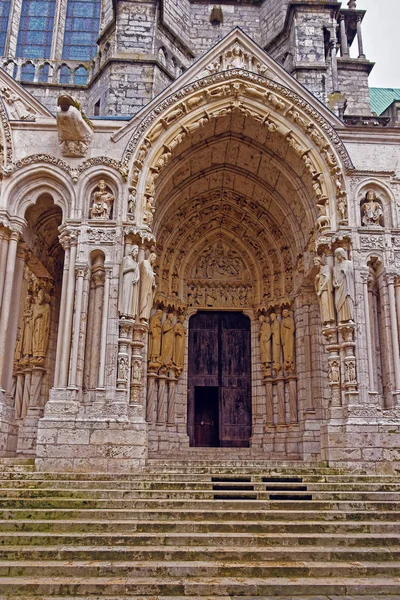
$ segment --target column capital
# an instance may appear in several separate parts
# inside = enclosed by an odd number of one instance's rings
[[[384,279],[387,285],[394,285],[396,280],[399,276],[397,273],[387,273],[384,275]]]

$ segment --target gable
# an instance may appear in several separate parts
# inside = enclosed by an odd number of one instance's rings
[[[2,101],[9,120],[13,120],[34,121],[38,118],[54,118],[53,115],[20,84],[13,79],[5,70],[0,68],[0,97]]]

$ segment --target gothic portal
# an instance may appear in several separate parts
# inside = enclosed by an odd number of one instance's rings
[[[148,457],[226,456],[319,462],[389,472],[399,468],[400,396],[400,191],[397,165],[397,124],[389,117],[370,114],[367,79],[371,66],[363,54],[351,60],[347,49],[361,32],[362,11],[338,7],[334,16],[324,1],[307,4],[263,1],[230,4],[224,23],[209,23],[209,28],[228,27],[222,40],[214,28],[209,42],[190,39],[191,5],[178,40],[168,0],[157,22],[148,4],[131,3],[129,15],[148,19],[158,44],[156,56],[146,47],[124,62],[129,41],[114,37],[115,27],[105,28],[96,60],[88,68],[89,85],[62,89],[61,82],[40,81],[43,65],[34,63],[35,79],[24,87],[1,70],[0,327],[0,453],[32,455],[42,470],[132,472],[145,466]],[[118,2],[106,6],[102,18],[116,24],[122,18]],[[228,20],[242,16],[243,3],[253,16],[243,32]],[[275,37],[267,27],[255,28],[265,14],[274,15]],[[296,39],[297,55],[285,51],[287,40]],[[289,16],[281,25],[272,4]]]

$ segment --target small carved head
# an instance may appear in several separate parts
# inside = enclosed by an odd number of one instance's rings
[[[289,312],[288,309],[284,309],[282,312],[282,317],[285,318],[289,316]]]
[[[376,192],[373,190],[368,190],[366,194],[366,200],[370,202],[375,201],[376,201],[377,197]]]
[[[131,249],[129,254],[134,258],[137,258],[139,251],[139,247],[137,245],[133,245]]]
[[[335,254],[335,259],[340,262],[342,262],[347,259],[347,255],[345,250],[342,248],[337,248],[335,251],[334,256]]]
[[[276,319],[276,315],[277,317],[276,313],[272,312],[270,315],[270,318],[273,323]]]

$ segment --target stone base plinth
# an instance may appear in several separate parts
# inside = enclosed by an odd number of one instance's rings
[[[38,424],[43,414],[43,408],[35,407],[30,407],[24,419],[20,421],[20,424],[18,432],[17,453],[27,455],[36,455],[36,443],[38,427]]]
[[[395,473],[400,473],[400,418],[385,418],[368,421],[354,418],[343,422],[339,420],[321,425],[322,459],[327,461],[330,467],[341,467],[354,470],[365,470],[369,472],[386,474]]]
[[[15,419],[15,410],[11,398],[7,397],[4,390],[0,389],[0,456],[4,457],[11,456],[16,451],[18,432],[18,425]]]
[[[39,421],[36,451],[36,468],[41,471],[94,472],[125,473],[135,472],[144,467],[147,456],[147,424],[142,420],[129,419],[126,415],[113,414],[110,403],[97,404],[95,414],[89,407],[81,406],[73,398],[73,394],[63,399],[54,391],[50,400],[47,404],[44,417]]]

